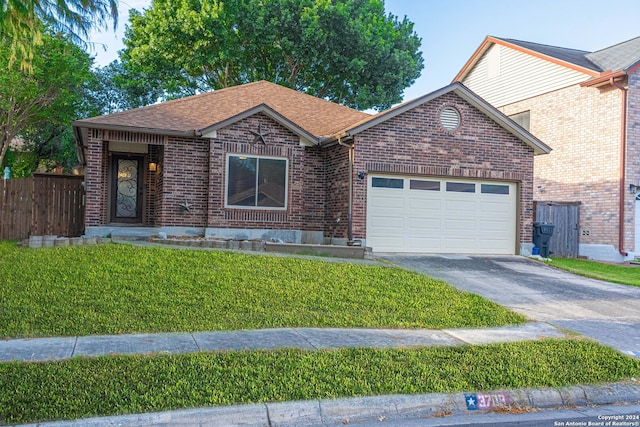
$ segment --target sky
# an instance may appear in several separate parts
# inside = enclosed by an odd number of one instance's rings
[[[507,38],[588,51],[596,51],[636,37],[640,36],[640,0],[617,0],[611,3],[600,0],[538,0],[522,2],[511,0],[385,0],[386,11],[395,15],[401,19],[405,16],[414,23],[414,29],[422,40],[422,49],[425,66],[420,77],[404,93],[404,101],[416,98],[448,85],[487,36]],[[92,33],[89,40],[97,44],[91,53],[96,57],[96,65],[103,66],[118,58],[118,51],[122,49],[125,26],[128,22],[128,11],[132,8],[140,10],[150,7],[151,0],[120,0],[120,17],[117,33],[112,30]]]

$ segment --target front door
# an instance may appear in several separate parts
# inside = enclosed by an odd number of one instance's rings
[[[142,195],[143,169],[142,167],[144,158],[135,156],[120,156],[114,155],[112,158],[112,184],[111,207],[111,222],[120,223],[142,223]]]

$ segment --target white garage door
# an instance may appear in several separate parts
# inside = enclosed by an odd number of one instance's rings
[[[446,179],[428,177],[369,175],[368,180],[367,221],[366,244],[376,252],[500,254],[514,254],[516,245],[516,212],[517,188],[515,183],[504,182]]]

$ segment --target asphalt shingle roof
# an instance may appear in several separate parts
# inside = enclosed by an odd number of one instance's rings
[[[310,134],[319,137],[332,135],[371,115],[362,112],[265,81],[251,83],[217,90],[202,94],[103,116],[75,121],[74,126],[82,127],[86,126],[95,127],[99,125],[134,128],[145,130],[186,132],[202,130],[263,104],[269,107]]]
[[[640,60],[640,37],[635,38],[595,52],[590,52],[581,50],[552,46],[512,39],[496,38],[495,38],[514,45],[578,66],[597,72],[625,70]]]
[[[585,56],[591,52],[581,50],[552,46],[512,39],[496,38],[495,38],[506,42],[556,59],[598,72],[603,71]]]
[[[624,70],[628,68],[639,61],[640,61],[640,37],[638,37],[586,55],[589,60],[601,67],[603,71],[609,70],[613,71]]]

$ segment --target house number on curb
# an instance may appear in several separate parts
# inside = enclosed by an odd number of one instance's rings
[[[484,393],[468,394],[464,393],[467,410],[486,410],[497,407],[507,406],[510,404],[509,397],[506,393],[498,393],[482,394]]]

